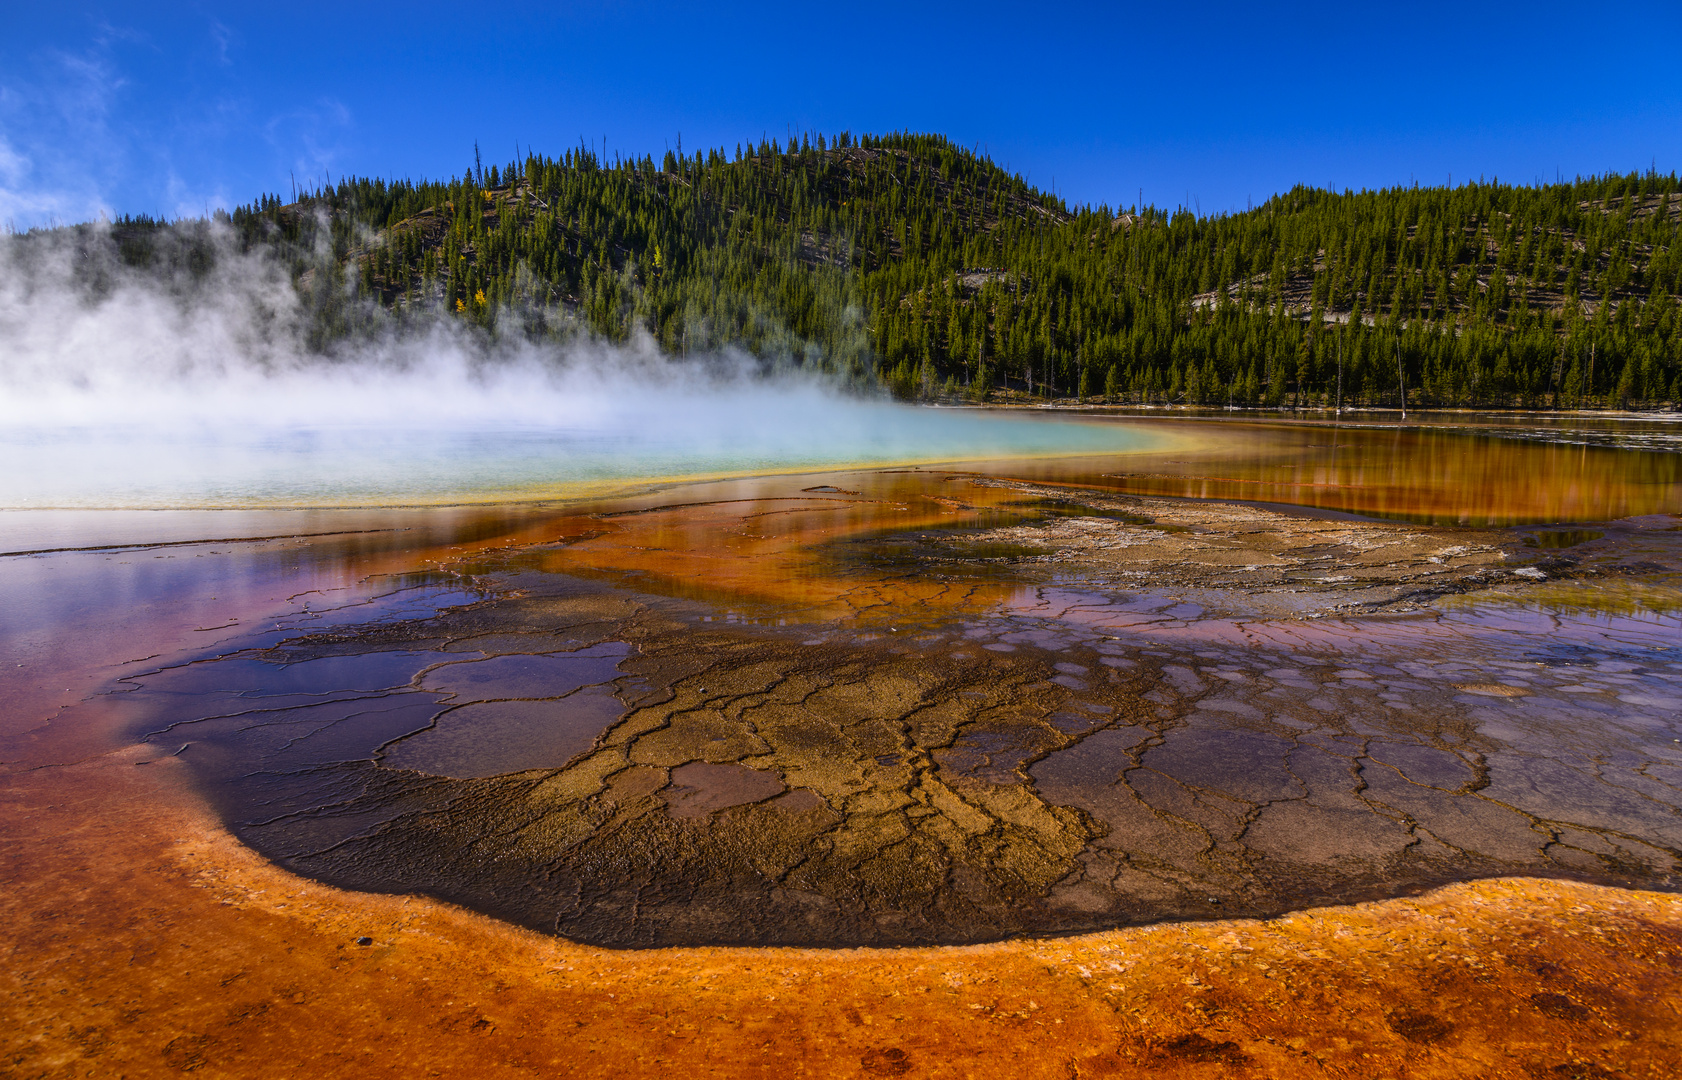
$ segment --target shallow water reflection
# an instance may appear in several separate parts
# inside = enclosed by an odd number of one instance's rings
[[[1431,524],[1499,526],[1529,523],[1599,521],[1646,514],[1682,512],[1682,454],[1676,450],[1524,440],[1478,428],[1386,427],[1327,423],[1282,425],[1248,422],[1160,421],[1185,439],[1191,449],[1136,459],[1063,459],[1053,462],[983,466],[984,471],[1057,483],[1076,483],[1141,494],[1283,503]]]
[[[408,547],[400,532],[249,542],[260,598],[285,614],[162,660],[130,666],[118,692],[85,711],[195,766],[207,794],[245,841],[297,871],[354,888],[430,892],[544,930],[606,944],[960,942],[1179,917],[1271,912],[1516,871],[1672,888],[1682,867],[1682,626],[1669,603],[1682,570],[1674,464],[1646,451],[1569,448],[1451,433],[1206,424],[1175,459],[1072,459],[706,482],[591,505],[452,512]],[[91,600],[101,586],[199,588],[190,569],[151,578],[90,551],[10,559],[36,593],[17,609],[40,640],[56,634],[50,588],[64,569]],[[1142,497],[1153,485],[1342,511],[1327,516]],[[1602,522],[1593,529],[1475,529],[1425,524],[1452,522]],[[288,591],[328,575],[342,595]],[[1561,517],[1611,507],[1645,516]],[[227,544],[148,549],[209,555]]]

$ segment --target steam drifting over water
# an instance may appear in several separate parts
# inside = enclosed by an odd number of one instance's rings
[[[726,352],[686,361],[669,360],[648,339],[617,346],[581,338],[568,343],[492,342],[441,317],[394,322],[325,353],[306,348],[306,314],[286,268],[270,257],[237,254],[220,238],[213,266],[134,270],[117,261],[102,230],[85,230],[78,236],[9,238],[0,267],[0,507],[176,507],[420,503],[545,497],[630,479],[796,469],[863,462],[899,462],[1132,449],[1148,441],[1137,430],[909,407],[840,389],[821,375],[771,369],[754,358]]]

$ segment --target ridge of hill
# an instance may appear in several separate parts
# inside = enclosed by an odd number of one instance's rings
[[[606,162],[586,146],[429,183],[353,178],[285,201],[268,195],[226,216],[242,247],[287,259],[296,287],[310,302],[317,348],[385,318],[438,313],[492,333],[625,339],[639,327],[674,354],[726,347],[889,385],[901,397],[982,396],[1003,388],[1032,395],[1229,404],[1396,404],[1405,385],[1409,404],[1502,407],[1665,404],[1682,401],[1682,184],[1674,174],[1615,174],[1533,186],[1485,182],[1342,193],[1300,186],[1244,212],[1204,216],[1152,207],[1071,207],[938,134],[841,135],[743,147]],[[193,226],[123,218],[111,234],[131,265],[161,260]]]

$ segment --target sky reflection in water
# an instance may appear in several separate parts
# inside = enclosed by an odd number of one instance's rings
[[[167,549],[66,552],[0,560],[21,599],[0,629],[31,666],[1,676],[54,688],[65,641],[104,641],[133,691],[84,709],[83,728],[111,709],[154,710],[126,721],[165,752],[192,743],[188,760],[241,836],[268,854],[310,857],[292,868],[352,887],[430,891],[530,925],[559,926],[536,874],[425,866],[423,882],[385,873],[448,848],[429,835],[409,844],[404,806],[359,794],[361,782],[478,784],[499,791],[481,817],[452,817],[464,836],[517,835],[519,770],[562,767],[579,789],[555,814],[601,794],[587,763],[642,679],[688,719],[599,749],[603,761],[636,761],[611,797],[641,808],[637,826],[706,839],[724,827],[689,804],[726,808],[745,836],[787,835],[800,814],[837,814],[876,851],[874,813],[814,737],[847,708],[889,708],[895,687],[938,664],[954,681],[934,710],[953,728],[858,751],[867,781],[900,792],[910,779],[1015,806],[1028,768],[1048,810],[976,871],[1005,882],[1047,850],[1062,860],[975,919],[945,916],[908,892],[882,909],[925,919],[896,937],[879,936],[872,908],[815,930],[780,924],[746,940],[816,943],[959,940],[1208,914],[1211,895],[1229,912],[1258,913],[1492,872],[1570,873],[1617,881],[1668,882],[1673,803],[1635,801],[1652,771],[1674,762],[1676,618],[1640,594],[1629,612],[1590,609],[1577,616],[1495,600],[1420,611],[1405,619],[1232,617],[1206,607],[1213,593],[1147,577],[1122,588],[1051,563],[1032,573],[927,572],[889,541],[1039,518],[1060,484],[1315,506],[1431,522],[1564,521],[1677,511],[1676,456],[1430,429],[1158,420],[1078,424],[929,412],[952,431],[1025,430],[1069,456],[699,482],[584,503],[415,509],[8,513],[0,519],[44,522],[32,551],[88,537],[111,543],[173,542]],[[1111,850],[1154,851],[1174,870],[1204,840],[1139,816],[1120,776],[1159,810],[1193,787],[1247,806],[1255,827],[1201,824],[1274,869],[1251,875],[1200,870],[1171,896],[1131,881]],[[782,717],[795,727],[770,768],[729,726],[752,698],[760,737],[776,728],[753,686],[734,686],[749,658],[789,679],[846,676],[837,703]],[[630,937],[605,901],[567,933],[616,945],[741,940],[739,912],[760,902],[720,880],[708,926],[670,925]],[[609,900],[666,872],[626,858],[605,831],[580,848],[579,880]],[[446,615],[462,624],[431,643],[403,627],[479,597],[462,577],[402,574],[443,564],[531,594]],[[344,856],[340,823],[389,822],[393,849]],[[1404,810],[1450,845],[1392,873],[1416,841],[1387,814]],[[1537,846],[1534,815],[1577,837],[1565,855]],[[1073,859],[1096,885],[1073,901],[1054,890]],[[978,484],[978,472],[1035,479],[1053,492]],[[1088,837],[1051,811],[1070,806],[1106,824]],[[1352,836],[1367,846],[1367,870],[1335,871]],[[243,534],[251,543],[182,545],[183,539]],[[261,824],[295,799],[284,836]],[[687,666],[726,640],[730,647],[704,672]],[[65,663],[82,678],[100,667],[92,652]],[[124,598],[120,634],[103,608],[112,595]],[[345,797],[362,817],[315,813]],[[285,643],[292,653],[257,656],[237,649]],[[201,663],[156,667],[186,647]],[[757,805],[786,787],[805,802]],[[1583,762],[1634,761],[1616,775]],[[883,863],[881,882],[911,880]],[[589,869],[627,867],[625,881]]]

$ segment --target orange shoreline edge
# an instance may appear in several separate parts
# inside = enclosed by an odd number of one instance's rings
[[[1422,896],[1299,912],[1277,919],[1161,924],[1067,938],[960,947],[884,949],[689,948],[618,952],[571,944],[429,899],[348,893],[285,873],[239,843],[190,790],[184,764],[135,746],[71,765],[9,774],[2,780],[0,1010],[6,1030],[0,1074],[8,1077],[285,1076],[643,1076],[675,1069],[697,1076],[1673,1077],[1682,1063],[1682,896],[1532,878],[1459,883]]]
[[[1590,1078],[1682,1076],[1682,895],[1519,877],[1460,883],[1419,896],[1297,912],[1276,919],[1167,923],[1057,939],[906,949],[681,948],[621,952],[573,944],[430,899],[346,892],[284,872],[236,840],[194,788],[185,763],[150,746],[111,747],[112,723],[96,700],[76,720],[40,723],[120,671],[139,633],[159,652],[179,650],[212,616],[257,619],[265,609],[183,594],[101,612],[61,640],[6,693],[0,735],[28,749],[0,777],[0,1077],[614,1077],[669,1073],[731,1077],[1439,1077]],[[467,559],[494,543],[535,540],[514,527],[491,542],[364,556],[345,578]],[[745,561],[765,562],[754,537],[743,537]]]

